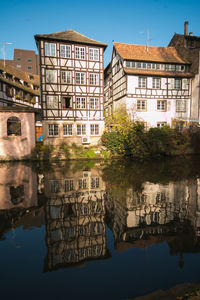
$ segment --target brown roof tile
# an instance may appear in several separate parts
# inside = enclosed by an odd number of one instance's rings
[[[0,70],[4,71],[9,74],[13,75],[13,76],[18,78],[26,82],[34,85],[39,86],[39,75],[34,74],[25,72],[13,66],[7,64],[6,66],[6,63],[4,68],[4,62],[0,62]],[[31,80],[29,76],[33,77],[35,79]]]
[[[50,34],[36,34],[35,37],[36,40],[41,39],[46,39],[57,40],[73,42],[84,44],[88,44],[102,46],[105,48],[107,47],[107,44],[91,39],[75,31],[70,29],[70,30],[59,32],[54,33]]]
[[[141,45],[130,44],[120,43],[114,42],[114,46],[118,54],[124,59],[130,60],[145,61],[157,62],[166,63],[181,63],[188,64],[189,62],[181,58],[175,48],[176,47],[158,47],[148,46],[147,50],[147,46]]]
[[[138,70],[126,68],[124,68],[125,73],[134,75],[147,75],[154,76],[171,77],[187,77],[189,78],[194,76],[193,73],[185,72],[170,72],[154,70]]]

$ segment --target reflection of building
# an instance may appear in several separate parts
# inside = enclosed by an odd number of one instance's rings
[[[26,208],[37,206],[37,179],[36,174],[32,171],[31,167],[20,164],[14,164],[8,165],[1,166],[0,171],[0,210],[6,210],[17,207]]]
[[[74,174],[69,172],[66,177],[58,173],[45,177],[45,192],[47,199],[45,212],[46,214],[46,240],[48,251],[45,269],[48,270],[82,262],[86,260],[103,258],[107,255],[104,217],[105,213],[104,202],[104,186],[98,172],[92,171],[80,171]]]
[[[32,167],[25,165],[16,163],[14,164],[7,164],[0,167],[0,239],[3,239],[4,234],[21,226],[24,228],[29,228],[33,226],[40,227],[44,223],[43,212],[43,208],[40,207],[38,203],[37,190],[37,177],[35,172],[30,168]]]
[[[142,191],[138,192],[132,189],[128,189],[121,197],[119,193],[114,192],[110,186],[107,190],[107,199],[105,202],[109,225],[113,231],[115,241],[118,245],[122,242],[129,242],[136,246],[147,246],[152,243],[161,242],[165,236],[170,241],[169,237],[185,231],[188,225],[193,228],[193,231],[198,235],[200,222],[199,209],[197,206],[197,201],[200,197],[197,192],[197,183],[195,179],[190,181],[184,180],[186,181],[170,182],[166,185],[160,184],[154,184],[149,182],[145,182],[142,187]]]

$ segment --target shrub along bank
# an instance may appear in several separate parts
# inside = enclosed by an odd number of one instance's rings
[[[168,156],[179,155],[196,154],[200,154],[200,128],[194,128],[186,129],[180,132],[179,130],[173,129],[168,126],[164,126],[160,128],[150,128],[147,132],[145,129],[143,124],[136,122],[131,122],[126,126],[115,126],[111,131],[103,133],[102,140],[102,145],[114,155],[118,155],[124,157],[137,158],[153,157]]]

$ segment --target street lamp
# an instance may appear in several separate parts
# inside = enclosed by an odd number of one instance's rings
[[[13,43],[9,42],[3,42],[2,50],[4,63],[4,69],[5,67],[5,47],[6,45],[10,45]]]

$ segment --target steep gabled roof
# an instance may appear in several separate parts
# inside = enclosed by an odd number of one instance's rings
[[[94,45],[103,46],[105,49],[107,46],[107,44],[91,39],[75,31],[70,29],[70,30],[59,32],[54,33],[50,34],[36,34],[35,37],[36,40],[42,39],[46,39],[57,40],[68,42],[73,42],[77,43]]]
[[[175,47],[157,47],[140,45],[130,44],[119,43],[115,42],[114,46],[117,52],[123,59],[141,61],[151,62],[170,63],[178,63],[189,64],[189,62],[187,61],[182,59],[178,53]]]

